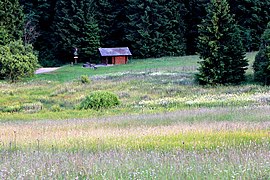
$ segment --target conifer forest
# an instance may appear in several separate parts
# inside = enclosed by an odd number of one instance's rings
[[[98,54],[97,47],[130,47],[134,58],[141,58],[189,55],[197,53],[198,31],[198,26],[207,15],[207,5],[211,0],[104,0],[19,0],[20,4],[14,5],[17,0],[9,0],[0,2],[3,4],[0,8],[1,25],[6,26],[11,37],[14,38],[23,38],[24,42],[32,44],[35,50],[39,52],[39,63],[44,66],[52,66],[67,63],[72,55],[72,48],[77,47],[82,58],[88,61],[95,59]],[[230,12],[239,28],[245,51],[248,52],[258,50],[260,46],[260,39],[270,19],[270,1],[266,0],[228,0]]]

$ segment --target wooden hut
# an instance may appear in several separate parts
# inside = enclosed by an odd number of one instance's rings
[[[128,47],[121,47],[117,48],[99,48],[99,51],[102,58],[102,63],[107,64],[126,64],[128,61],[128,56],[130,56],[132,55]]]

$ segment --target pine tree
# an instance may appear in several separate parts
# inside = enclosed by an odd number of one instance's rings
[[[237,84],[245,80],[245,72],[248,64],[245,56],[239,29],[233,17],[230,13],[228,2],[225,0],[211,0],[207,8],[207,17],[203,20],[201,25],[199,25],[199,30],[198,51],[202,60],[200,63],[199,72],[197,75],[197,78],[200,84],[208,84],[212,85],[223,84]]]
[[[0,0],[0,26],[4,27],[8,33],[10,38],[16,40],[22,38],[23,32],[24,16],[23,11],[23,7],[20,5],[18,0]]]
[[[265,85],[270,85],[270,23],[268,23],[267,28],[264,32],[261,38],[261,44],[260,49],[258,53],[255,58],[255,61],[253,65],[254,73],[254,80],[262,83]]]

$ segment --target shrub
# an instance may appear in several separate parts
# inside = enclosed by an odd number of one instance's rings
[[[29,77],[33,75],[35,71],[38,66],[38,60],[36,56],[33,52],[33,49],[31,45],[23,45],[22,41],[14,41],[4,46],[0,46],[0,76],[11,81],[11,82],[15,82],[25,77]]]
[[[99,110],[99,109],[112,107],[117,105],[121,103],[120,102],[117,96],[117,95],[114,94],[110,92],[104,91],[96,91],[94,92],[93,92],[82,101],[79,106],[79,109],[92,109]]]
[[[60,112],[61,111],[61,107],[58,105],[54,105],[51,107],[51,111],[56,112]]]
[[[13,113],[22,111],[22,107],[19,105],[15,105],[13,106],[8,106],[0,108],[1,113],[2,112]]]
[[[255,58],[254,65],[253,63],[254,75],[254,80],[262,83],[265,85],[270,85],[270,22],[267,27],[267,28],[262,36],[261,41],[261,46],[259,51]]]
[[[86,84],[91,82],[91,81],[87,75],[82,75],[80,79],[81,83]]]
[[[7,30],[2,26],[0,24],[0,45],[4,45],[8,44],[8,43],[10,40]]]

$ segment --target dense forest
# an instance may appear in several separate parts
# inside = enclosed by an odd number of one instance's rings
[[[69,62],[72,57],[73,50],[76,46],[79,50],[80,59],[84,61],[92,61],[96,60],[98,55],[97,47],[118,47],[127,46],[131,49],[134,58],[143,58],[169,56],[177,56],[193,54],[197,53],[198,31],[198,26],[207,14],[206,10],[210,0],[104,0],[19,0],[20,6],[16,5],[17,0],[10,0],[8,1],[1,1],[2,5],[0,11],[1,20],[0,25],[8,28],[8,33],[15,38],[21,37],[25,43],[33,45],[35,50],[39,53],[39,63],[44,66],[52,66]],[[242,37],[245,51],[251,51],[258,50],[260,45],[260,39],[270,19],[270,1],[266,0],[229,0],[230,11],[234,16]],[[17,14],[6,15],[7,14],[17,12]]]

